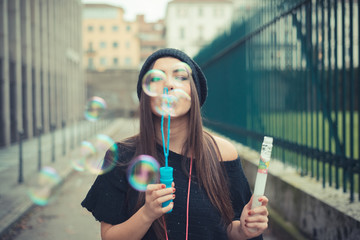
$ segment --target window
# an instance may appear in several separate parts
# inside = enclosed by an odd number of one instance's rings
[[[198,26],[198,40],[201,41],[203,40],[203,34],[204,30],[203,32],[203,26]]]
[[[119,27],[116,25],[115,24],[112,28],[113,31],[116,32],[118,31]]]
[[[177,14],[179,17],[186,17],[187,15],[187,9],[184,7],[180,7],[179,9],[178,7]]]
[[[102,66],[106,66],[106,59],[107,58],[103,57],[101,58],[100,59],[100,65]]]
[[[113,48],[117,48],[118,46],[118,42],[113,42]]]
[[[214,7],[214,16],[217,17],[223,17],[224,15],[224,10],[225,9],[216,7],[215,9]]]
[[[90,25],[88,27],[88,32],[92,32],[93,31],[93,27],[94,26]]]
[[[201,17],[203,16],[203,8],[201,7],[199,7],[198,12],[198,16]]]
[[[180,39],[185,39],[185,28],[184,27],[180,27],[179,36]]]
[[[116,58],[113,58],[113,65],[116,66],[118,65],[118,58],[114,57]]]
[[[130,57],[126,57],[125,60],[125,65],[129,66],[130,64],[131,66],[131,58]]]
[[[106,48],[106,43],[104,42],[100,42],[100,48],[104,48],[102,49]]]
[[[91,50],[93,49],[93,44],[94,43],[90,42],[89,43],[88,49]]]
[[[131,26],[129,25],[128,26],[127,24],[126,29],[128,32],[131,30]]]
[[[88,58],[88,69],[94,69],[94,59],[92,58]]]
[[[99,28],[100,32],[104,32],[104,28],[105,30],[104,26],[101,25]]]
[[[130,42],[127,41],[126,44],[126,48],[129,49],[130,47]]]

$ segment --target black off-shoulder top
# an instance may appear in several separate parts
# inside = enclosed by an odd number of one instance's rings
[[[137,192],[130,187],[126,175],[126,168],[123,166],[117,166],[110,171],[102,175],[98,176],[81,204],[85,208],[92,213],[96,220],[105,222],[114,225],[122,223],[131,217],[137,201]],[[190,197],[189,204],[189,240],[196,240],[200,239],[209,240],[218,240],[227,239],[226,228],[221,220],[221,216],[217,209],[212,205],[208,196],[203,188],[199,186],[195,179],[191,181]],[[173,211],[165,216],[169,240],[185,240],[187,194],[188,184],[188,176],[183,172],[181,163],[185,158],[181,155],[171,151],[169,153],[168,163],[174,170],[173,174],[176,191],[176,195]],[[228,178],[232,204],[235,215],[234,220],[239,220],[242,209],[250,199],[252,194],[247,180],[243,171],[239,156],[236,160],[222,162]],[[134,156],[134,152],[125,148],[119,143],[119,162],[126,162],[131,160]],[[155,240],[157,239],[151,227],[143,239],[150,240]],[[196,171],[194,167],[192,176],[196,176]],[[263,239],[261,235],[255,239]]]

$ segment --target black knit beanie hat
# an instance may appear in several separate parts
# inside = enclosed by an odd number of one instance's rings
[[[138,80],[137,87],[137,93],[139,100],[141,95],[142,89],[142,80],[144,76],[150,68],[153,63],[158,59],[164,57],[173,57],[182,61],[183,62],[187,63],[190,67],[192,71],[192,75],[197,91],[199,99],[200,105],[201,106],[203,105],[206,99],[207,95],[207,81],[205,76],[201,69],[196,62],[191,59],[188,55],[181,51],[176,49],[170,48],[165,48],[156,51],[149,56],[141,68]]]

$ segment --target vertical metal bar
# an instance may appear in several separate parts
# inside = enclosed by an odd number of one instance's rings
[[[331,51],[332,53],[331,28],[331,13],[332,9],[330,0],[327,0],[328,18],[327,17],[328,41],[328,79],[329,83],[328,92],[328,111],[332,121],[333,118],[332,115],[333,102],[332,95],[333,86],[332,81],[332,66],[331,62],[332,58]],[[329,160],[328,177],[329,186],[332,186],[332,170],[333,162]],[[329,133],[329,140],[328,149],[329,153],[332,153],[332,137]],[[329,128],[333,127],[331,126],[332,122],[329,122]]]
[[[307,69],[306,94],[306,129],[307,129],[306,134],[306,140],[304,144],[307,147],[309,147],[309,141],[310,143],[310,147],[312,147],[312,127],[313,127],[311,122],[312,116],[312,103],[311,98],[312,94],[311,93],[312,89],[311,89],[312,67],[312,28],[313,30],[312,23],[312,3],[310,0],[310,2],[306,4],[306,35],[307,39],[306,44],[307,48],[306,57],[307,63],[306,67]],[[310,159],[312,163],[311,156],[310,158],[308,153],[306,159],[306,175],[308,175],[309,167],[309,161]],[[310,169],[312,173],[312,171],[314,169]]]
[[[325,18],[325,13],[324,9],[325,7],[324,0],[322,0],[321,3],[321,34],[322,38],[321,45],[321,82],[320,87],[323,87],[321,88],[321,92],[320,94],[324,95],[324,99],[326,99],[326,89],[325,68]],[[321,102],[322,110],[321,109],[322,115],[321,113],[322,119],[322,151],[325,152],[325,131],[326,133],[325,118],[326,104],[323,100],[323,102]],[[322,157],[321,155],[322,163],[322,182],[323,188],[325,188],[326,178],[325,174],[326,172],[325,168],[326,166],[326,160],[323,155]]]
[[[294,124],[294,132],[293,143],[296,144],[298,143],[299,133],[299,123],[298,110],[299,104],[298,106],[299,101],[295,101],[293,98],[293,111],[294,109],[292,116]],[[293,82],[296,86],[298,84],[300,72],[301,71],[299,58],[301,58],[301,52],[299,55],[299,49],[301,49],[301,37],[300,35],[296,38],[300,38],[300,42],[296,39],[297,46],[296,55],[295,53],[296,58],[295,67],[296,76]],[[296,170],[300,169],[299,168],[299,161],[297,152],[295,150],[297,149],[292,149],[294,150],[294,154]],[[298,12],[296,15],[296,20],[298,15],[302,16]],[[297,94],[299,94],[300,89],[297,89]]]
[[[344,149],[343,168],[343,192],[347,192],[347,168],[348,166],[346,160],[347,151],[346,126],[346,99],[347,95],[346,90],[346,68],[345,55],[346,55],[345,42],[345,0],[341,0],[342,18],[342,94],[343,102],[342,106],[343,110],[342,115],[342,136]]]
[[[319,4],[319,0],[316,0],[316,40],[315,59],[315,69],[316,75],[315,73],[316,82],[320,82],[318,80],[319,74],[318,67],[319,47],[319,19],[318,14]],[[316,98],[316,146],[318,151],[319,149],[319,127],[320,129],[319,122],[319,103],[318,99],[320,98]],[[316,156],[316,180],[319,181],[319,156]],[[317,95],[320,93],[316,90],[315,89],[315,94]],[[316,83],[315,86],[316,88]]]
[[[339,82],[338,61],[338,7],[337,0],[335,0],[334,3],[334,56],[334,78],[335,100],[335,104],[334,108],[335,116],[335,133],[339,135],[338,125],[339,127],[339,116],[338,118],[339,110]],[[336,158],[335,165],[335,188],[339,190],[339,160],[340,159]],[[336,145],[336,155],[340,155],[340,150],[337,144]]]
[[[304,75],[303,73],[304,89],[303,91],[304,97],[302,110],[303,114],[303,128],[304,133],[303,137],[302,146],[305,147],[308,145],[308,133],[309,129],[308,116],[308,96],[309,96],[308,92],[309,82],[308,82],[310,75],[309,77],[308,70],[308,38],[307,33],[308,35],[308,7],[309,3],[306,3],[303,8],[304,20],[304,39],[303,46],[304,50],[303,54],[304,54],[303,58],[304,64],[303,69]],[[309,166],[308,157],[307,151],[302,151],[302,153],[304,158],[303,162],[304,162],[303,176],[308,175]]]
[[[349,13],[350,29],[349,36],[350,44],[349,48],[350,60],[349,72],[350,71],[349,96],[349,100],[350,122],[349,130],[350,134],[350,158],[349,169],[350,191],[350,201],[353,202],[354,200],[354,177],[352,169],[353,169],[353,165],[352,164],[354,160],[354,106],[354,90],[353,61],[353,0],[349,0]]]
[[[358,19],[357,23],[358,29],[358,65],[357,67],[358,71],[357,78],[359,79],[360,77],[360,23],[360,1],[357,2],[358,9],[357,13],[358,15]],[[358,107],[358,112],[357,110],[358,118],[358,160],[357,160],[359,164],[360,160],[360,98],[359,94],[357,94],[358,102],[357,101]],[[358,195],[358,199],[360,202],[360,173],[358,172]],[[357,85],[358,86],[357,91],[358,92],[359,92],[360,88],[359,80]]]
[[[281,133],[280,132],[281,139],[286,139],[286,134],[285,136],[286,128],[286,120],[285,122],[286,114],[286,106],[283,106],[281,110],[281,114],[282,122],[280,129]],[[285,27],[284,42],[285,46],[290,45],[288,41],[288,34],[289,34],[287,18],[288,20],[289,16],[284,16],[283,19],[284,29]],[[283,163],[286,157],[286,149],[284,148],[282,148],[282,156],[281,158]],[[279,78],[280,82],[279,81],[279,85],[283,82],[283,78]],[[291,48],[290,51],[293,51],[293,48]],[[284,55],[285,53],[287,51],[284,51]]]
[[[287,116],[288,120],[288,138],[289,142],[293,143],[294,141],[294,127],[295,129],[293,114],[294,116],[293,109],[293,103],[291,98],[288,104],[288,112]],[[296,37],[294,40],[294,31],[296,31],[296,27],[294,22],[294,18],[293,15],[291,19],[293,28],[290,35],[289,36],[289,41],[293,43],[295,47],[294,51],[290,53],[292,61],[290,67],[293,73],[296,71],[296,54],[298,46],[297,44]],[[293,168],[294,166],[294,153],[292,149],[289,149],[288,153],[289,165],[290,163]],[[287,84],[291,85],[294,80],[295,79],[291,78],[286,80]],[[295,62],[294,60],[295,57]]]
[[[310,104],[311,124],[311,130],[310,134],[311,144],[311,149],[314,149],[315,141],[315,137],[314,135],[315,131],[314,127],[315,123],[315,106],[314,102],[316,101],[314,90],[315,83],[314,85],[315,72],[315,68],[314,63],[315,60],[313,56],[315,55],[316,58],[316,54],[313,54],[314,50],[313,45],[313,28],[312,24],[313,10],[313,4],[312,2],[308,5],[310,5],[309,15],[310,27],[309,31],[311,35],[309,38],[310,40],[309,52],[310,70],[311,77],[309,81],[310,81],[310,93],[311,99]],[[312,151],[311,156],[311,178],[315,177],[314,176],[314,156]],[[316,6],[315,8],[315,12],[317,10]]]

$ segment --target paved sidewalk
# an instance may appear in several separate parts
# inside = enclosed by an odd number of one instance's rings
[[[38,149],[38,138],[34,138],[23,142],[23,183],[18,183],[19,169],[19,145],[14,145],[0,150],[0,237],[23,216],[36,205],[32,202],[27,194],[28,184],[38,176],[38,164],[39,158]],[[41,158],[42,166],[49,166],[55,168],[62,180],[59,185],[60,185],[68,178],[71,173],[75,172],[71,165],[71,158],[79,148],[81,141],[86,140],[100,133],[110,136],[116,141],[133,134],[136,130],[137,120],[131,119],[118,119],[111,121],[100,121],[96,123],[83,122],[75,126],[54,132],[54,136],[50,133],[46,134],[41,137]],[[51,139],[55,139],[54,144],[55,150],[53,155],[52,148],[53,143]],[[66,154],[63,156],[63,143],[65,143]],[[55,162],[51,161],[55,155]]]

